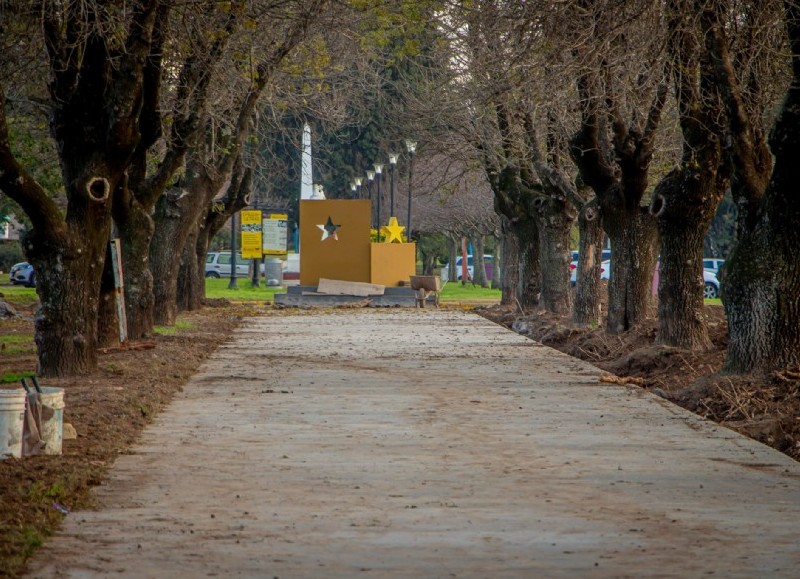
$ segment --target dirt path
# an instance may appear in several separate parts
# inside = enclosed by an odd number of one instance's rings
[[[800,559],[800,463],[634,388],[597,383],[597,369],[505,330],[477,316],[453,311],[349,311],[251,320],[202,369],[131,454],[118,459],[110,481],[99,490],[102,511],[70,514],[62,531],[31,561],[30,576],[251,577],[615,577],[656,576],[795,577]]]

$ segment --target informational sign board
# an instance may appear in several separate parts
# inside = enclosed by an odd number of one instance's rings
[[[262,251],[264,255],[287,255],[287,249],[288,215],[280,213],[272,213],[263,219],[263,226]]]
[[[262,256],[262,212],[259,210],[243,210],[241,213],[241,253],[243,259],[260,259]]]

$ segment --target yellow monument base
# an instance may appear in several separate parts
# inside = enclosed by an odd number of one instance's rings
[[[396,288],[402,282],[408,282],[411,276],[416,274],[416,247],[414,243],[372,243],[370,251],[370,283]]]

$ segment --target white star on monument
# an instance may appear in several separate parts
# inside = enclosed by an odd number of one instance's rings
[[[330,215],[327,220],[326,224],[318,224],[317,227],[322,231],[322,235],[321,242],[331,237],[338,242],[338,236],[336,232],[342,225],[335,225],[332,221]]]

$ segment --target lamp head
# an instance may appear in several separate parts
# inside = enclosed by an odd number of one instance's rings
[[[375,166],[374,167],[376,175],[380,175],[382,172],[384,164],[377,163],[373,165]]]
[[[416,151],[417,142],[410,139],[408,139],[405,141],[407,149],[410,154],[412,154]]]
[[[367,171],[367,177],[370,182],[374,180],[375,176],[375,172],[370,170],[371,171]]]
[[[389,161],[390,165],[394,166],[397,163],[399,155],[394,153],[393,153],[389,155]]]
[[[360,187],[362,183],[362,178],[360,177],[356,177],[355,180],[355,185],[358,187]]]

